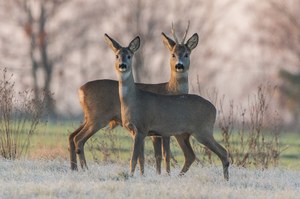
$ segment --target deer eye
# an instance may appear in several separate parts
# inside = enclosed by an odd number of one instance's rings
[[[129,55],[126,57],[129,59],[132,57]]]
[[[176,57],[175,54],[172,54],[172,57],[175,58]]]
[[[119,57],[119,55],[116,55],[116,59],[120,58]]]
[[[188,58],[189,56],[188,52],[187,54],[186,52],[185,57]]]

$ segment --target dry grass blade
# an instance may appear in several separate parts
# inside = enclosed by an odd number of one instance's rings
[[[269,85],[262,85],[257,88],[256,93],[249,97],[248,106],[235,105],[233,101],[229,101],[228,106],[224,95],[220,100],[212,99],[213,101],[218,102],[217,105],[219,114],[217,120],[218,126],[222,136],[222,141],[229,154],[229,157],[232,164],[243,167],[252,167],[264,169],[277,166],[281,154],[287,147],[280,145],[280,135],[282,131],[281,127],[282,123],[280,116],[277,112],[269,109],[272,97],[272,93],[276,92],[276,87],[272,87]],[[204,154],[203,161],[209,164],[212,162],[211,159],[210,154],[203,150],[199,153]],[[200,86],[198,86],[200,94]],[[205,94],[209,96],[211,94]]]

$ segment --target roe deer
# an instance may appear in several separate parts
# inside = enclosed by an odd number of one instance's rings
[[[110,80],[95,80],[87,83],[80,87],[79,92],[80,103],[84,113],[84,123],[69,136],[69,145],[71,168],[73,170],[77,170],[77,165],[76,152],[79,154],[80,162],[82,168],[87,167],[84,152],[84,145],[87,140],[100,129],[103,128],[109,124],[112,128],[116,125],[121,123],[121,117],[120,104],[118,90],[118,81]],[[189,27],[189,23],[182,40],[181,43],[178,42],[173,25],[172,23],[172,34],[175,40],[174,41],[163,33],[162,34],[163,42],[170,52],[171,56],[170,60],[171,74],[169,82],[157,84],[143,84],[137,83],[138,88],[149,91],[161,94],[181,94],[188,93],[188,74],[190,62],[190,57],[191,51],[198,45],[198,34],[194,33],[185,44],[185,41]],[[170,172],[170,137],[162,137],[152,136],[156,162],[156,170],[159,175],[161,172],[162,148],[166,167],[167,174]],[[132,56],[132,52],[128,51],[128,56]],[[131,59],[126,60],[131,64]]]
[[[197,95],[186,94],[178,95],[161,95],[141,90],[135,85],[132,70],[131,61],[129,64],[127,60],[128,48],[133,54],[139,47],[141,38],[137,37],[131,41],[128,47],[124,48],[105,33],[105,40],[116,54],[115,69],[119,83],[119,94],[121,106],[121,113],[122,125],[129,130],[134,142],[133,146],[133,150],[130,163],[130,171],[133,176],[138,158],[139,160],[140,170],[142,175],[144,170],[144,138],[153,132],[161,136],[175,136],[185,155],[185,163],[179,175],[183,175],[189,168],[195,159],[195,155],[189,141],[189,137],[192,135],[200,142],[216,154],[222,162],[223,166],[223,173],[225,180],[229,179],[228,169],[229,163],[227,151],[213,138],[213,131],[216,115],[216,108],[207,100]]]

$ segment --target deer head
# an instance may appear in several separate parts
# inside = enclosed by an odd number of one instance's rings
[[[132,65],[133,59],[132,59],[134,54],[138,49],[140,45],[140,37],[138,36],[133,39],[129,44],[128,47],[123,47],[116,41],[106,34],[105,35],[105,41],[114,52],[116,56],[115,65],[115,69],[118,71],[117,74],[126,74],[126,73],[129,74],[132,72]]]
[[[185,32],[185,33],[181,42],[178,39],[176,35],[174,27],[172,22],[171,34],[172,33],[174,40],[173,40],[167,36],[163,33],[162,32],[162,37],[164,45],[169,49],[171,56],[170,61],[171,71],[177,73],[185,73],[189,70],[190,60],[190,55],[192,50],[197,46],[198,42],[198,35],[199,34],[195,33],[188,39],[186,43],[185,44],[185,39],[186,39],[190,23],[189,22]]]

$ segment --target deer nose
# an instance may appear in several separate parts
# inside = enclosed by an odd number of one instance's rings
[[[127,68],[127,65],[123,63],[119,65],[119,69],[124,70]]]
[[[175,69],[179,71],[184,70],[184,65],[180,63],[179,63],[175,65]]]

